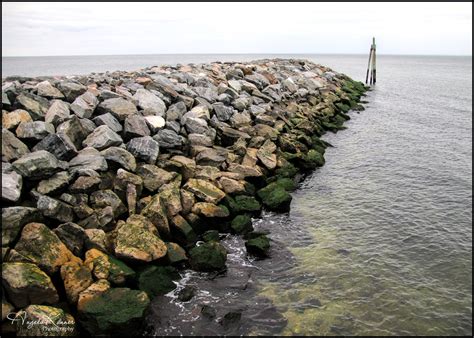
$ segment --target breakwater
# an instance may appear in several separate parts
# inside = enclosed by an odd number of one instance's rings
[[[258,216],[263,209],[284,212],[288,210],[294,185],[306,173],[324,164],[324,152],[328,144],[318,138],[325,132],[342,129],[349,109],[363,109],[358,103],[366,88],[344,75],[308,61],[275,59],[243,63],[221,63],[151,67],[137,72],[116,72],[64,78],[34,78],[12,77],[2,80],[2,199],[6,205],[2,210],[2,281],[5,291],[1,313],[14,312],[34,319],[50,316],[63,319],[67,333],[80,329],[94,334],[133,331],[140,329],[151,299],[172,290],[180,268],[190,266],[197,271],[218,272],[225,270],[227,253],[219,241],[219,233],[230,232],[242,235],[248,255],[264,257],[271,243],[265,234],[253,230],[251,216]],[[30,329],[15,320],[13,327],[23,335]],[[193,294],[182,294],[183,302]],[[43,326],[34,326],[39,335]]]

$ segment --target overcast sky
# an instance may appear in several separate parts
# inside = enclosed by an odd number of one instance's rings
[[[472,55],[472,3],[232,3],[2,3],[2,56],[149,54],[174,53],[368,53],[372,36],[376,37],[378,54],[419,54]]]

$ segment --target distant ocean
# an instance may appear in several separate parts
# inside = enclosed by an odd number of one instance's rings
[[[324,136],[334,147],[326,152],[326,165],[313,173],[294,194],[290,213],[281,215],[268,214],[256,224],[258,229],[269,229],[275,246],[291,250],[276,250],[269,260],[247,262],[240,251],[241,245],[233,245],[234,236],[227,240],[230,264],[251,264],[257,268],[253,274],[259,293],[271,299],[289,323],[282,334],[293,335],[472,335],[472,57],[430,56],[397,56],[379,55],[377,59],[377,85],[368,93],[366,110],[358,114],[351,112],[352,118],[346,125],[349,129]],[[304,58],[328,66],[357,80],[364,80],[368,55],[243,55],[134,55],[124,56],[2,57],[2,77],[13,75],[33,76],[82,74],[120,70],[133,70],[161,64],[196,63],[215,61],[246,61],[265,58]],[[219,306],[223,299],[242,309],[254,309],[255,298],[238,289],[227,292],[233,281],[229,276],[215,280],[223,286],[221,295],[217,286],[206,289],[206,282],[194,275],[185,280],[203,290],[197,299],[213,306]],[[168,324],[174,335],[202,334],[207,328],[196,326],[189,332],[183,329],[194,314],[191,301]],[[265,309],[253,318],[246,311],[241,315],[253,332],[273,334],[269,312]],[[291,252],[296,264],[291,264],[284,252]]]

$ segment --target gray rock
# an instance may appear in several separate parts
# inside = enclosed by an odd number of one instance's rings
[[[256,117],[257,116],[266,112],[266,109],[261,106],[255,105],[251,105],[248,110],[252,116]]]
[[[69,103],[66,102],[61,100],[53,100],[52,103],[45,116],[45,122],[53,124],[55,126],[57,126],[65,121],[70,118],[70,114]]]
[[[145,137],[134,138],[128,142],[127,146],[127,150],[134,156],[143,161],[147,163],[154,164],[158,158],[159,152],[159,147],[160,149],[159,143],[149,136],[143,136]]]
[[[206,135],[192,133],[188,135],[188,139],[191,146],[199,146],[210,147],[213,145],[213,141],[212,138]]]
[[[220,167],[221,164],[226,160],[226,156],[219,152],[215,149],[211,148],[207,148],[200,152],[199,153],[196,157],[196,163],[203,166],[209,166]]]
[[[236,92],[240,92],[242,89],[242,87],[239,81],[237,80],[228,80],[228,84],[230,88],[234,89]]]
[[[42,195],[38,198],[37,205],[37,209],[41,211],[44,216],[52,218],[62,222],[73,222],[74,218],[73,208],[65,203],[52,198],[47,196]]]
[[[255,122],[258,124],[264,124],[273,127],[275,124],[275,118],[269,115],[263,114],[261,114],[255,117]]]
[[[117,133],[121,132],[123,128],[119,121],[111,114],[109,113],[105,113],[107,114],[100,115],[94,118],[93,121],[97,126],[103,125],[107,125],[110,129]]]
[[[2,107],[6,107],[10,108],[11,104],[10,100],[9,99],[7,94],[3,91],[2,92]]]
[[[113,213],[116,218],[122,215],[127,212],[127,209],[118,196],[111,190],[100,190],[93,192],[90,196],[90,202],[92,207],[96,209],[99,208],[104,208],[108,206],[112,207]]]
[[[11,164],[2,162],[2,199],[8,201],[12,202],[16,202],[20,199],[23,182],[22,177],[12,169]]]
[[[17,103],[19,107],[24,109],[29,112],[33,120],[43,119],[49,107],[49,103],[46,99],[39,96],[28,93],[23,93],[18,95],[16,99]]]
[[[99,104],[98,111],[104,113],[110,113],[120,121],[124,121],[127,116],[137,113],[137,109],[135,105],[129,101],[122,98],[111,98],[113,99],[108,99]]]
[[[209,128],[207,123],[204,119],[200,118],[187,117],[185,122],[185,126],[188,133],[190,133],[205,134],[208,130]]]
[[[154,165],[146,164],[140,165],[137,169],[137,174],[142,178],[144,187],[151,192],[157,191],[160,187],[172,181],[177,175],[177,173],[169,172]]]
[[[259,90],[263,90],[266,87],[270,85],[270,83],[266,77],[258,73],[253,73],[253,74],[245,76],[245,80],[255,85],[256,85]]]
[[[222,127],[221,130],[221,142],[223,146],[230,146],[234,144],[239,138],[243,138],[245,140],[251,139],[250,135],[246,133],[233,129],[229,127]]]
[[[150,136],[150,131],[147,125],[147,122],[143,116],[138,114],[134,114],[129,116],[125,119],[124,126],[124,138],[127,140],[137,137]]]
[[[55,130],[54,126],[50,123],[45,122],[41,121],[36,121],[32,122],[23,122],[17,127],[16,132],[17,137],[21,139],[40,140],[49,135],[54,134]]]
[[[71,105],[71,109],[78,117],[83,118],[90,118],[92,115],[99,102],[95,95],[88,91],[85,92],[85,93],[77,97]]]
[[[250,104],[249,99],[248,99],[244,97],[239,97],[232,102],[232,106],[239,111],[244,111]]]
[[[30,152],[29,151],[28,147],[21,141],[10,131],[2,127],[2,162],[10,162],[15,160]]]
[[[298,90],[298,85],[296,84],[295,83],[291,77],[286,79],[281,82],[284,89],[288,90],[289,92],[294,93]]]
[[[70,120],[66,121],[58,126],[56,129],[56,133],[64,133],[69,138],[76,148],[78,150],[82,149],[82,144],[83,140],[87,137],[89,133],[83,126],[80,120],[77,116],[73,116]]]
[[[217,87],[211,87],[213,88],[207,87],[199,87],[199,86],[193,88],[197,95],[205,99],[209,102],[212,103],[216,102],[218,100],[218,96]]]
[[[174,131],[169,129],[163,129],[158,132],[153,138],[156,142],[157,141],[160,147],[168,149],[169,148],[177,148],[182,146],[183,142],[182,138]]]
[[[58,193],[61,190],[66,188],[71,180],[71,175],[66,171],[62,171],[55,174],[49,178],[45,180],[40,181],[36,189],[39,193],[45,195]]]
[[[159,116],[145,116],[144,118],[151,132],[154,134],[164,127],[166,123],[166,122],[163,117]]]
[[[138,106],[149,114],[157,115],[164,117],[166,110],[166,106],[162,99],[152,93],[148,90],[144,89],[138,89],[133,97],[138,101]]]
[[[186,105],[182,102],[178,102],[170,106],[166,112],[166,120],[169,121],[173,121],[180,120],[187,110]]]
[[[181,130],[181,126],[179,122],[177,121],[167,121],[166,124],[166,129],[169,129],[173,131],[178,134],[180,131]]]
[[[76,224],[71,222],[63,223],[53,230],[58,237],[75,256],[80,257],[84,254],[84,243],[87,237],[87,236],[83,228]]]
[[[82,143],[84,147],[92,147],[101,150],[111,146],[117,146],[123,143],[123,141],[121,137],[107,126],[103,125],[98,127],[90,134],[87,137]]]
[[[61,81],[58,85],[59,90],[63,93],[67,101],[71,103],[79,96],[86,92],[87,88],[83,85],[79,83],[68,81]]]
[[[100,153],[99,151],[91,147],[87,147],[79,152],[78,155],[69,161],[69,170],[71,173],[78,172],[82,170],[105,171],[109,168],[105,159]]]
[[[13,207],[2,208],[2,246],[6,246],[16,240],[22,229],[24,225],[28,223],[42,220],[42,216],[38,209],[29,207],[17,206]]]
[[[108,90],[101,90],[99,97],[100,100],[103,101],[110,99],[119,98],[124,98],[124,96],[115,92]]]
[[[241,127],[250,125],[252,121],[252,120],[248,113],[236,113],[231,117],[230,122],[230,123],[232,127],[237,129]]]
[[[67,135],[61,132],[60,133],[52,134],[47,136],[32,148],[32,151],[45,150],[53,154],[57,158],[64,161],[68,161],[77,155],[77,150],[73,143]]]
[[[51,99],[60,99],[64,98],[64,95],[55,87],[48,81],[45,81],[38,83],[36,87],[38,95]]]
[[[218,120],[223,122],[227,121],[231,118],[234,113],[234,109],[233,109],[230,107],[228,107],[221,103],[217,103],[213,104],[214,111],[216,115]]]
[[[127,170],[134,172],[136,169],[136,162],[134,157],[131,153],[126,150],[122,148],[116,147],[110,147],[100,152],[101,154],[107,161],[115,163]]]
[[[102,181],[100,177],[94,176],[79,176],[75,181],[74,183],[69,186],[69,191],[74,194],[87,194],[97,190]]]
[[[59,171],[63,170],[67,168],[67,163],[62,161],[57,160],[55,156],[47,151],[43,150],[33,152],[24,155],[13,163],[12,165],[15,171],[16,171],[24,177],[32,180],[48,178],[55,173]]]

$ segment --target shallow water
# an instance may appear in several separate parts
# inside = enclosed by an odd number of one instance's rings
[[[229,249],[228,270],[224,276],[211,276],[185,270],[177,291],[154,300],[151,314],[147,320],[154,334],[212,335],[219,334],[353,335],[472,335],[472,57],[418,57],[378,56],[378,83],[368,95],[366,110],[358,114],[352,111],[347,130],[323,136],[335,147],[327,149],[325,166],[315,171],[294,193],[290,213],[281,215],[267,213],[254,222],[255,228],[270,231],[272,241],[271,258],[260,261],[248,260],[239,237],[229,236],[222,242]],[[2,75],[35,75],[70,74],[121,69],[134,69],[155,64],[181,62],[202,62],[216,60],[249,60],[271,56],[265,55],[235,56],[188,56],[121,57],[100,59],[75,57],[74,62],[67,59],[60,62],[27,60],[29,72],[21,74],[2,57]],[[304,56],[362,81],[365,76],[366,56],[308,55]],[[185,285],[196,286],[197,294],[189,303],[179,303],[175,295]],[[229,310],[241,314],[241,320],[234,324],[224,325],[219,322]],[[201,307],[206,304],[216,309],[216,318],[202,318]]]
[[[326,151],[326,164],[307,178],[293,194],[291,213],[282,215],[267,213],[253,223],[257,229],[270,231],[273,243],[271,259],[250,262],[240,250],[242,242],[231,236],[224,242],[231,252],[229,275],[216,277],[211,281],[202,275],[188,275],[187,283],[208,291],[183,305],[185,309],[173,313],[174,334],[375,335],[472,335],[472,70],[470,58],[413,58],[381,57],[379,61],[378,85],[368,94],[366,110],[358,114],[351,112],[352,119],[345,125],[349,128],[336,134],[328,134],[323,138],[334,146]],[[318,61],[360,79],[362,58],[352,57],[328,60],[318,57]],[[242,312],[241,324],[226,330],[218,321],[229,310]],[[199,314],[201,304],[209,304],[217,309],[216,319],[202,319]],[[192,310],[198,319],[191,325],[183,325],[183,320],[189,317]],[[168,297],[154,301],[156,306],[165,309]],[[231,283],[246,284],[245,288],[231,289]],[[166,323],[154,333],[162,334]],[[158,319],[158,314],[149,321]]]

